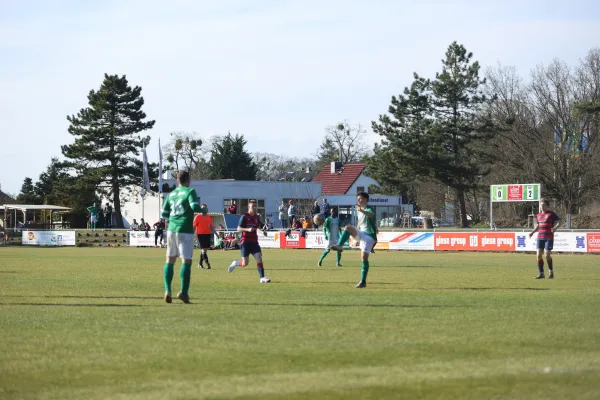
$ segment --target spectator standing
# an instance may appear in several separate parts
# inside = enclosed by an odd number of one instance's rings
[[[322,212],[321,211],[318,201],[315,201],[313,206],[311,210],[311,214],[314,219],[314,216],[318,215]],[[318,225],[315,224],[313,228],[318,229]]]
[[[155,247],[158,247],[158,243],[160,239],[160,247],[164,246],[163,245],[163,239],[164,235],[165,223],[163,218],[159,218],[161,219],[153,225],[155,230]]]
[[[289,200],[288,205],[289,203],[288,211],[287,209],[288,215],[288,220],[290,224],[290,227],[292,227],[296,214],[296,207],[293,202],[293,200]]]
[[[281,204],[279,207],[279,218],[281,225],[282,229],[284,229],[288,226],[287,220],[288,222],[287,212],[284,200],[282,200]]]
[[[104,227],[107,228],[112,228],[112,214],[113,210],[111,205],[107,202],[104,209]]]
[[[323,219],[325,219],[330,216],[331,212],[329,203],[328,203],[326,198],[323,198],[322,201],[321,214],[323,215]]]
[[[90,214],[90,226],[92,231],[95,231],[99,212],[99,210],[95,202],[94,202],[92,206],[87,207],[87,209]]]

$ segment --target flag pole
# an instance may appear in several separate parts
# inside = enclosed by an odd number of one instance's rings
[[[163,156],[159,138],[158,142],[159,148],[159,170],[158,189],[159,193],[158,210],[159,219],[160,221],[162,207],[161,202],[162,202],[163,190],[162,185],[163,187],[163,181],[162,183],[163,175]]]

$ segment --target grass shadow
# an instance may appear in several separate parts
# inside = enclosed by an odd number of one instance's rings
[[[260,306],[273,306],[296,307],[340,307],[347,308],[356,307],[379,308],[471,308],[471,306],[455,305],[421,305],[399,304],[352,304],[318,303],[259,303],[237,302],[231,302],[229,303],[218,303],[225,305]]]
[[[52,303],[0,303],[0,306],[43,306],[66,307],[142,307],[142,305],[130,304],[86,304],[80,303],[66,304],[60,303],[62,304]]]
[[[152,300],[161,299],[163,296],[97,296],[91,295],[87,296],[81,295],[82,296],[76,295],[10,295],[6,296],[0,296],[1,297],[29,298],[63,298],[67,299],[71,298],[76,299],[143,299],[141,300],[147,299]]]
[[[459,290],[457,291],[464,290],[478,291],[493,290],[524,290],[537,291],[550,290],[550,288],[533,288],[529,287],[523,288],[517,288],[495,287],[458,287],[456,288],[401,288],[404,290],[415,290],[434,291]]]

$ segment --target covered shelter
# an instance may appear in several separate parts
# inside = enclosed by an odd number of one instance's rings
[[[25,229],[52,230],[68,228],[63,220],[63,216],[71,211],[71,208],[53,205],[38,205],[16,204],[5,204],[0,207],[0,216],[2,221],[2,225],[8,230],[16,231]]]

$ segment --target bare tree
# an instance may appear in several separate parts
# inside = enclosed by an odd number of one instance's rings
[[[253,159],[259,169],[257,175],[257,179],[261,181],[273,181],[282,179],[289,181],[300,181],[308,176],[312,177],[315,171],[316,160],[309,158],[297,158],[274,154],[257,152],[253,154]]]
[[[167,162],[169,163],[171,168],[178,170],[183,169],[190,171],[194,169],[201,159],[201,151],[203,142],[198,133],[194,132],[170,132],[171,139],[167,144],[163,146],[163,152],[165,153]]]
[[[600,175],[596,174],[600,161],[598,128],[593,112],[578,112],[578,105],[597,102],[600,98],[600,51],[594,48],[576,68],[572,68],[557,59],[548,66],[538,66],[532,73],[531,84],[525,85],[513,68],[500,66],[488,69],[488,90],[499,96],[490,111],[505,128],[490,146],[497,156],[494,170],[503,172],[506,177],[520,181],[538,182],[542,184],[544,194],[556,200],[563,212],[576,213],[600,186]]]
[[[319,167],[331,161],[339,161],[345,164],[362,161],[364,157],[368,154],[369,149],[365,142],[366,130],[361,124],[352,125],[347,119],[335,125],[328,126],[325,131],[325,136],[318,152]]]

